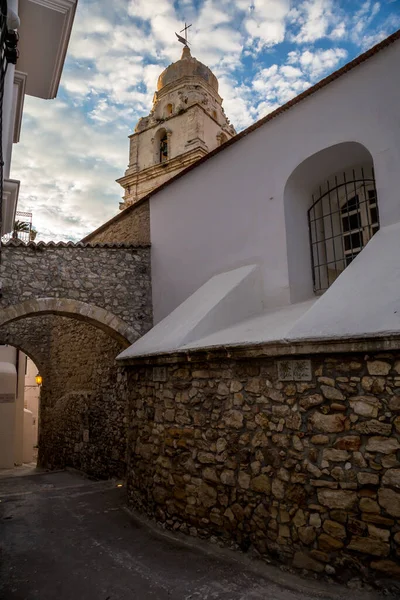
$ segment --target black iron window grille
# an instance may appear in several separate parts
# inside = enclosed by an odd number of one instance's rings
[[[361,251],[371,238],[379,229],[379,216],[375,181],[373,169],[361,168],[345,172],[340,176],[336,176],[321,187],[317,195],[312,197],[312,204],[308,212],[308,218],[313,275],[314,291],[319,294],[326,290]]]

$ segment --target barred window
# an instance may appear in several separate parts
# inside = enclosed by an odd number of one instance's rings
[[[379,216],[376,189],[373,170],[368,168],[369,172],[367,177],[363,168],[345,172],[340,176],[336,176],[320,187],[319,192],[312,197],[312,205],[308,211],[308,217],[313,274],[314,292],[320,293],[326,290],[361,251],[371,238],[379,229]]]

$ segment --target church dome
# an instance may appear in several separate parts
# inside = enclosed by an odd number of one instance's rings
[[[167,67],[159,76],[157,84],[157,90],[159,91],[168,84],[175,82],[184,77],[196,77],[204,79],[217,93],[218,91],[218,80],[209,68],[195,58],[191,56],[190,49],[184,46],[181,59]]]

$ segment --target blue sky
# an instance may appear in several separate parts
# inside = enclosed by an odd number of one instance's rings
[[[14,149],[12,177],[22,180],[18,210],[32,210],[34,226],[39,230],[38,240],[78,240],[117,213],[123,190],[114,180],[123,175],[128,161],[128,135],[133,131],[138,118],[149,113],[158,75],[166,66],[180,57],[181,45],[177,43],[174,32],[181,29],[185,20],[193,24],[190,31],[192,54],[211,68],[218,78],[226,114],[239,132],[312,85],[396,30],[400,28],[400,0],[203,0],[79,0],[70,46],[57,99],[49,101],[26,97],[21,141]]]

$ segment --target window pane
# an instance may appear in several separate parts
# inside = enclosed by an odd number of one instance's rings
[[[354,252],[352,255],[346,256],[346,266],[348,266],[354,259],[358,254],[358,252]]]
[[[342,217],[343,227],[343,231],[346,232],[356,229],[361,228],[361,218],[360,213],[357,212],[351,215],[343,215]]]
[[[374,224],[378,222],[377,208],[375,206],[374,208],[370,208],[370,219],[372,224]]]
[[[356,232],[349,235],[345,235],[344,238],[344,242],[345,250],[348,251],[354,250],[358,250],[362,248],[362,236],[360,232]]]
[[[346,202],[342,207],[341,212],[343,213],[359,208],[359,199],[358,195],[355,195]]]
[[[375,189],[372,189],[368,190],[368,199],[370,203],[375,203],[376,201],[376,191]]]

